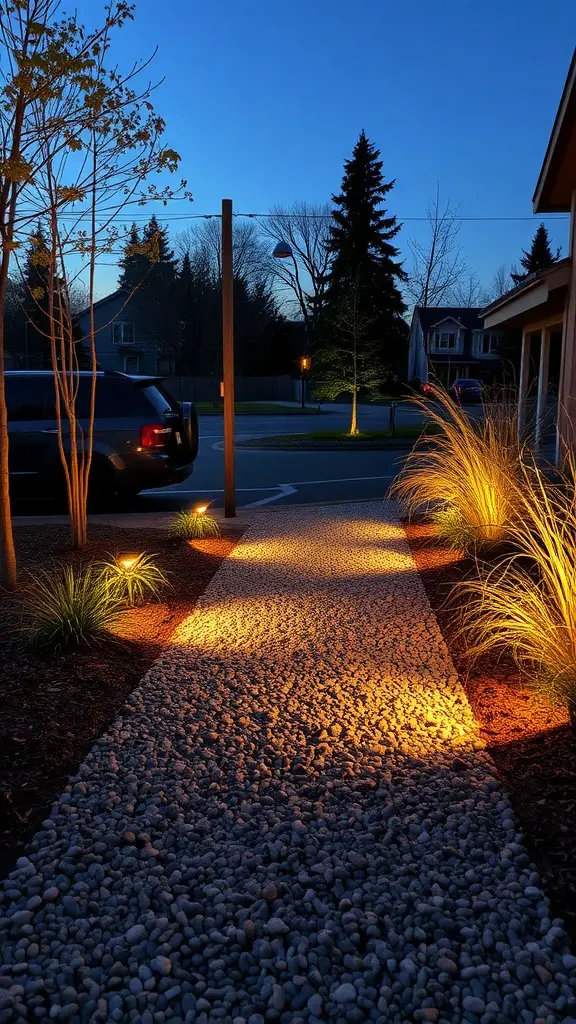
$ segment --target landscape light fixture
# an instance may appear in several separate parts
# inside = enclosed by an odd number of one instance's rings
[[[118,559],[118,563],[124,570],[129,571],[134,566],[137,561],[139,556],[126,556]]]
[[[194,510],[196,514],[201,515],[205,514],[207,512],[208,508],[208,504],[204,504],[202,505],[197,506]]]

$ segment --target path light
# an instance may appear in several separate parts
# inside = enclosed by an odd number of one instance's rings
[[[128,556],[124,557],[118,558],[118,563],[121,567],[127,571],[133,568],[137,561],[140,556]]]
[[[208,508],[208,504],[204,504],[202,505],[197,506],[194,510],[195,513],[199,515],[203,515],[207,512]]]

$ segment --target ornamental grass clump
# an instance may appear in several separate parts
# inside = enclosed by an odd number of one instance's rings
[[[155,599],[159,597],[163,588],[167,585],[168,581],[164,573],[154,561],[155,555],[143,554],[129,556],[111,557],[109,561],[101,563],[98,567],[101,579],[108,588],[113,598],[121,601],[131,607],[141,603],[147,599]]]
[[[463,619],[463,633],[468,636],[469,655],[479,655],[492,651],[510,651],[519,667],[533,683],[546,691],[553,702],[564,704],[569,712],[572,728],[576,728],[576,481],[574,460],[571,460],[559,486],[552,483],[535,464],[523,468],[523,486],[518,489],[519,514],[515,518],[511,537],[517,552],[501,559],[494,568],[480,564],[477,578],[471,579],[460,585],[468,596]]]
[[[441,388],[435,387],[427,393],[432,396],[432,403],[422,397],[411,400],[438,432],[432,436],[423,435],[416,444],[391,490],[411,516],[423,511],[437,527],[439,536],[454,548],[472,553],[506,540],[516,512],[517,488],[510,486],[519,479],[522,461],[522,453],[517,437],[516,405],[504,397],[500,400],[484,404],[481,417],[473,419]]]
[[[176,514],[170,523],[169,534],[173,539],[184,540],[197,540],[221,537],[221,531],[217,520],[205,511],[193,510],[188,511],[182,510]]]
[[[123,611],[124,603],[112,593],[100,573],[92,567],[81,570],[63,565],[53,573],[43,571],[36,576],[22,611],[21,627],[26,640],[38,646],[60,650],[101,641],[109,636]]]

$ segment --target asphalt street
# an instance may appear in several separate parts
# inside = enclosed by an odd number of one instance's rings
[[[238,448],[236,454],[237,506],[252,506],[338,500],[381,498],[398,470],[408,451],[316,451],[312,452]],[[132,501],[127,511],[158,511],[178,509],[206,497],[217,507],[223,505],[223,421],[221,416],[201,416],[200,421],[200,447],[193,474],[183,483],[160,491],[144,492]],[[347,429],[350,415],[350,406],[331,406],[329,411],[316,417],[307,415],[237,416],[235,426],[237,439],[325,430]],[[385,429],[388,425],[389,409],[380,406],[361,408],[359,425],[367,429]],[[416,423],[418,418],[411,409],[398,409],[397,423]]]
[[[401,467],[413,443],[407,439],[406,448],[375,451],[288,451],[250,448],[236,450],[236,482],[238,507],[294,504],[382,498]],[[200,416],[200,446],[192,475],[180,484],[158,490],[145,491],[120,505],[115,501],[102,512],[155,513],[179,510],[208,499],[216,509],[224,505],[223,416]],[[329,404],[320,415],[237,415],[235,424],[236,440],[300,433],[316,430],[343,430],[348,428],[350,420],[350,405]],[[390,412],[388,406],[361,406],[359,410],[359,429],[388,429]],[[39,501],[13,504],[14,516],[53,515],[55,510],[49,501]],[[396,425],[415,425],[423,420],[414,407],[397,405]]]

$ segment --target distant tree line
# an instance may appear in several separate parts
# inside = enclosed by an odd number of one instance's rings
[[[332,197],[332,204],[313,206],[302,202],[272,210],[269,218],[234,222],[234,303],[236,364],[239,374],[298,373],[299,356],[305,353],[314,357],[314,365],[320,367],[330,351],[344,347],[342,309],[354,296],[354,307],[362,310],[362,340],[383,376],[402,374],[407,335],[400,285],[405,278],[393,240],[400,227],[393,216],[387,216],[383,203],[394,182],[385,183],[378,152],[362,132],[344,171],[341,194]],[[142,320],[157,339],[161,353],[173,360],[179,373],[218,376],[221,371],[221,242],[219,218],[210,219],[171,238],[154,214],[145,226],[133,224],[120,244],[118,286],[128,291],[133,319]],[[29,237],[27,249],[10,278],[5,313],[6,347],[14,365],[33,367],[49,365],[47,310],[49,300],[48,273],[41,256],[47,244],[44,225],[40,222]],[[87,304],[79,286],[69,294],[76,314]],[[287,251],[284,258],[275,257],[272,250],[281,242]]]

